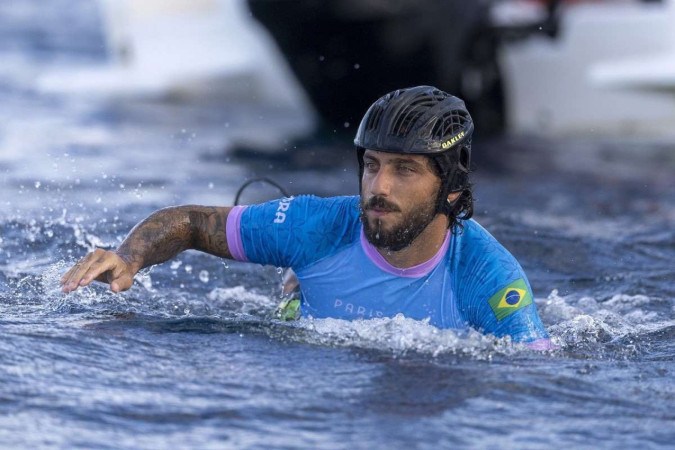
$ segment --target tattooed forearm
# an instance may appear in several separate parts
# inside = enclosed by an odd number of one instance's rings
[[[227,245],[225,229],[225,222],[229,208],[218,208],[195,206],[181,206],[168,208],[157,211],[136,226],[118,249],[117,253],[128,262],[132,264],[136,271],[149,266],[166,261],[186,249],[193,248],[224,257],[230,257]]]
[[[192,248],[199,250],[218,256],[230,258],[231,256],[227,244],[226,230],[225,226],[227,215],[227,210],[223,208],[203,207],[196,208],[189,212],[190,223],[192,228],[192,235],[193,237]]]

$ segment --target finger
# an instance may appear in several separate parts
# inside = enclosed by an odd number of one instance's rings
[[[115,270],[118,264],[118,260],[109,254],[90,264],[87,270],[82,275],[78,283],[81,286],[89,285],[93,281],[106,272]],[[107,279],[106,277],[102,277],[103,281]]]
[[[112,291],[116,293],[127,290],[133,285],[133,279],[127,272],[119,277],[110,282],[110,286]]]
[[[108,273],[107,278],[113,292],[118,292],[123,291],[128,289],[132,286],[133,282],[133,276],[129,269],[128,265],[124,261],[120,259],[119,263]]]
[[[62,290],[65,292],[70,292],[76,289],[79,285],[81,279],[83,275],[87,269],[81,265],[75,267],[71,274],[67,278],[62,285]]]
[[[82,266],[90,258],[92,254],[90,253],[89,253],[79,261],[75,264],[62,276],[61,280],[61,284],[65,284]]]
[[[62,290],[65,292],[71,292],[77,288],[81,279],[84,274],[88,269],[90,265],[92,260],[96,256],[91,252],[76,264],[66,273],[62,279]]]
[[[106,252],[98,248],[97,250],[88,254],[83,258],[64,275],[62,283],[62,291],[67,293],[77,289],[84,275],[97,260],[104,257]]]
[[[60,284],[62,285],[66,283],[66,282],[70,277],[73,272],[76,268],[80,266],[80,263],[77,263],[66,271],[63,275],[60,280]]]

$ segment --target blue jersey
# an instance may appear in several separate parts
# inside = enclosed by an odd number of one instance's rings
[[[300,282],[303,316],[319,318],[363,319],[401,315],[412,319],[425,320],[439,328],[465,329],[469,327],[501,337],[507,335],[518,341],[529,342],[548,337],[535,308],[531,289],[523,270],[513,256],[474,220],[464,221],[464,228],[452,234],[449,230],[442,246],[434,257],[421,265],[400,269],[389,264],[365,237],[360,219],[359,197],[318,198],[311,195],[281,199],[258,205],[233,207],[227,219],[227,235],[230,252],[236,260],[293,268]]]

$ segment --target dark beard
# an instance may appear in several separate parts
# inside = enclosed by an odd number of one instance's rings
[[[383,197],[375,196],[370,198],[367,202],[361,201],[361,213],[360,217],[364,228],[364,233],[368,241],[377,248],[385,249],[389,251],[396,252],[408,247],[436,217],[435,198],[428,202],[420,204],[403,217],[403,219],[399,225],[388,231],[381,230],[381,222],[378,218],[372,227],[365,213],[369,209],[376,207],[389,211],[401,212],[399,208],[388,202]]]

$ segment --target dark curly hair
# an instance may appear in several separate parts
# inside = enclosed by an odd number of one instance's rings
[[[468,220],[473,216],[474,210],[474,201],[472,189],[473,185],[471,183],[467,183],[467,185],[461,192],[460,196],[449,209],[448,217],[449,219],[449,226],[455,233],[455,230],[460,231],[463,229],[463,221]]]
[[[469,171],[464,173],[456,171],[454,166],[456,163],[446,155],[440,155],[436,156],[428,156],[431,164],[430,165],[434,172],[441,180],[441,186],[438,194],[437,211],[448,216],[449,222],[448,228],[460,231],[463,227],[462,221],[470,219],[473,215],[474,211],[473,185],[469,180]],[[456,201],[451,204],[448,203],[446,199],[442,198],[448,190],[446,185],[449,178],[448,173],[453,173],[461,186],[461,190],[451,192],[462,192]]]

